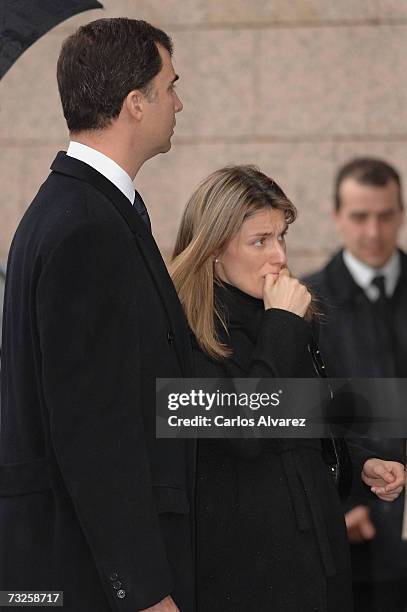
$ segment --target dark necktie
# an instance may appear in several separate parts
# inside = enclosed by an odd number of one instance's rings
[[[146,225],[149,231],[151,232],[151,224],[147,209],[140,195],[139,195],[137,191],[135,191],[135,195],[134,202],[133,204],[137,212],[140,216]]]
[[[396,376],[396,340],[394,336],[394,332],[392,318],[392,306],[391,301],[387,296],[385,290],[385,279],[383,275],[378,275],[372,280],[372,284],[379,290],[379,296],[374,305],[377,323],[377,333],[381,348],[383,361],[387,361],[387,375]]]
[[[387,298],[385,290],[385,279],[383,275],[379,275],[375,277],[374,277],[372,281],[372,284],[376,286],[379,291],[379,296],[378,301],[381,302],[387,302]]]

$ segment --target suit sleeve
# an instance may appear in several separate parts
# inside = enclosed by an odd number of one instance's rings
[[[49,415],[51,441],[59,469],[91,552],[112,610],[135,612],[158,602],[173,590],[172,578],[161,534],[153,496],[140,401],[140,363],[138,345],[137,311],[140,306],[134,282],[135,271],[132,252],[121,234],[103,224],[85,223],[71,231],[53,251],[43,268],[37,288],[37,318],[42,356],[42,377],[45,405]],[[112,577],[116,572],[126,596],[120,598],[112,587]]]

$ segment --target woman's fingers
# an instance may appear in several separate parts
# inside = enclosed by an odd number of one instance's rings
[[[404,467],[401,463],[395,462],[390,462],[389,471],[393,481],[386,481],[390,484],[385,485],[385,492],[387,493],[395,491],[401,487],[400,491],[405,483],[405,471]]]
[[[376,492],[377,497],[383,501],[389,502],[393,502],[394,501],[399,497],[401,490],[397,490],[399,491],[397,492],[386,494],[378,493]]]
[[[404,488],[406,480],[406,476],[405,467],[402,463],[395,462],[393,470],[393,472],[395,476],[395,480],[393,484],[402,488]]]
[[[311,296],[306,287],[300,283],[297,279],[291,277],[289,270],[285,267],[278,275],[268,274],[265,275],[265,281],[263,291],[263,297],[265,309],[276,308],[288,311],[302,317],[306,312],[311,300]]]
[[[388,467],[384,462],[377,464],[373,467],[373,471],[375,475],[379,477],[383,480],[388,483],[392,483],[394,481],[394,477],[391,471]]]
[[[389,484],[389,490],[404,485],[405,477],[404,466],[400,463],[373,458],[366,461],[363,468],[362,475],[364,482],[370,486],[375,486],[384,487]]]
[[[371,487],[371,491],[384,501],[394,501],[400,494],[403,489],[405,482],[405,474],[404,465],[398,462],[386,461],[374,458],[365,462],[362,473],[362,479],[367,485]]]
[[[265,281],[264,284],[264,288],[263,292],[265,292],[273,287],[273,286],[279,277],[279,276],[269,273],[264,276]]]
[[[387,487],[371,487],[371,491],[376,494],[379,495],[390,495],[390,496],[394,494],[397,496],[400,494],[403,489],[403,487],[398,487],[395,489],[391,491],[387,491]]]

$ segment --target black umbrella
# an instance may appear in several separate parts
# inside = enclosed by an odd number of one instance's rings
[[[0,0],[0,80],[8,70],[23,52],[47,32],[58,24],[74,15],[89,9],[104,8],[97,0]]]

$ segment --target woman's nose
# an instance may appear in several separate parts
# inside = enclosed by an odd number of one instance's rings
[[[282,267],[286,265],[287,261],[286,251],[285,246],[285,244],[280,242],[276,241],[272,252],[269,259],[270,263],[272,263],[276,264],[277,263],[281,265]]]

